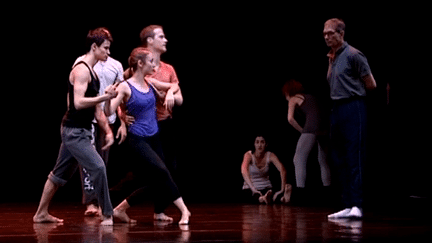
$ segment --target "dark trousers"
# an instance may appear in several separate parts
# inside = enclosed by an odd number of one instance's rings
[[[128,143],[135,152],[138,159],[139,159],[135,164],[134,172],[135,176],[146,187],[142,187],[134,192],[126,199],[131,207],[145,200],[146,199],[153,198],[155,203],[155,213],[162,213],[168,205],[180,197],[180,194],[176,184],[174,182],[168,169],[163,161],[163,155],[158,134],[150,137],[142,137],[129,133],[128,136]]]
[[[364,98],[352,98],[334,101],[331,114],[331,141],[330,152],[342,191],[342,202],[346,208],[356,206],[361,208],[363,203],[362,172],[366,156],[366,107]]]
[[[176,174],[177,165],[176,156],[176,149],[177,145],[176,140],[176,128],[174,120],[171,118],[165,119],[167,120],[158,121],[159,133],[162,147],[164,156],[164,161],[171,174],[173,178],[177,179],[175,174]]]

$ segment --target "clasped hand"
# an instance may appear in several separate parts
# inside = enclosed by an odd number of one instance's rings
[[[118,95],[118,91],[116,90],[119,84],[119,82],[117,82],[111,85],[108,85],[105,90],[105,94],[107,94],[109,99],[113,99],[114,98]]]
[[[171,90],[168,90],[168,91],[165,98],[164,104],[163,104],[166,109],[171,112],[175,104],[175,101],[173,93]]]

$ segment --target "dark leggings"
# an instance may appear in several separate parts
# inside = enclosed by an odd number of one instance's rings
[[[168,206],[172,202],[181,197],[178,189],[172,178],[170,173],[162,159],[163,159],[163,155],[159,137],[158,134],[150,137],[142,137],[129,133],[128,136],[128,143],[135,152],[138,159],[134,171],[135,176],[143,183],[149,185],[140,188],[135,191],[128,197],[126,199],[130,206],[136,205],[145,200],[150,195],[154,196],[155,208],[155,213],[162,213]]]

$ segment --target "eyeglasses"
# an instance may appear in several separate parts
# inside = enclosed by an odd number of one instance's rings
[[[323,32],[323,36],[326,37],[328,34],[328,36],[332,36],[337,33],[340,33],[336,31],[325,31],[327,32]]]

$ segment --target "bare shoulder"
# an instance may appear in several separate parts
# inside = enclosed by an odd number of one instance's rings
[[[252,156],[251,151],[249,151],[245,153],[244,156],[243,160],[247,162],[250,162],[252,160]]]
[[[77,66],[73,68],[70,74],[70,80],[72,84],[76,82],[90,82],[91,80],[90,72],[89,71],[87,67],[83,65],[77,65]]]
[[[274,163],[279,161],[278,157],[273,152],[267,151],[269,152],[266,152],[270,154],[268,155],[270,160]]]
[[[120,82],[118,85],[117,89],[120,90],[130,89],[126,81],[122,81],[124,82]]]
[[[293,105],[297,105],[299,106],[304,102],[305,98],[303,95],[299,94],[295,95],[292,99],[292,101]]]
[[[269,156],[271,158],[276,156],[273,152],[269,151],[267,151],[266,154],[266,156]]]
[[[120,83],[117,87],[117,91],[120,93],[129,94],[130,96],[131,91],[129,86],[126,81],[124,81]]]

